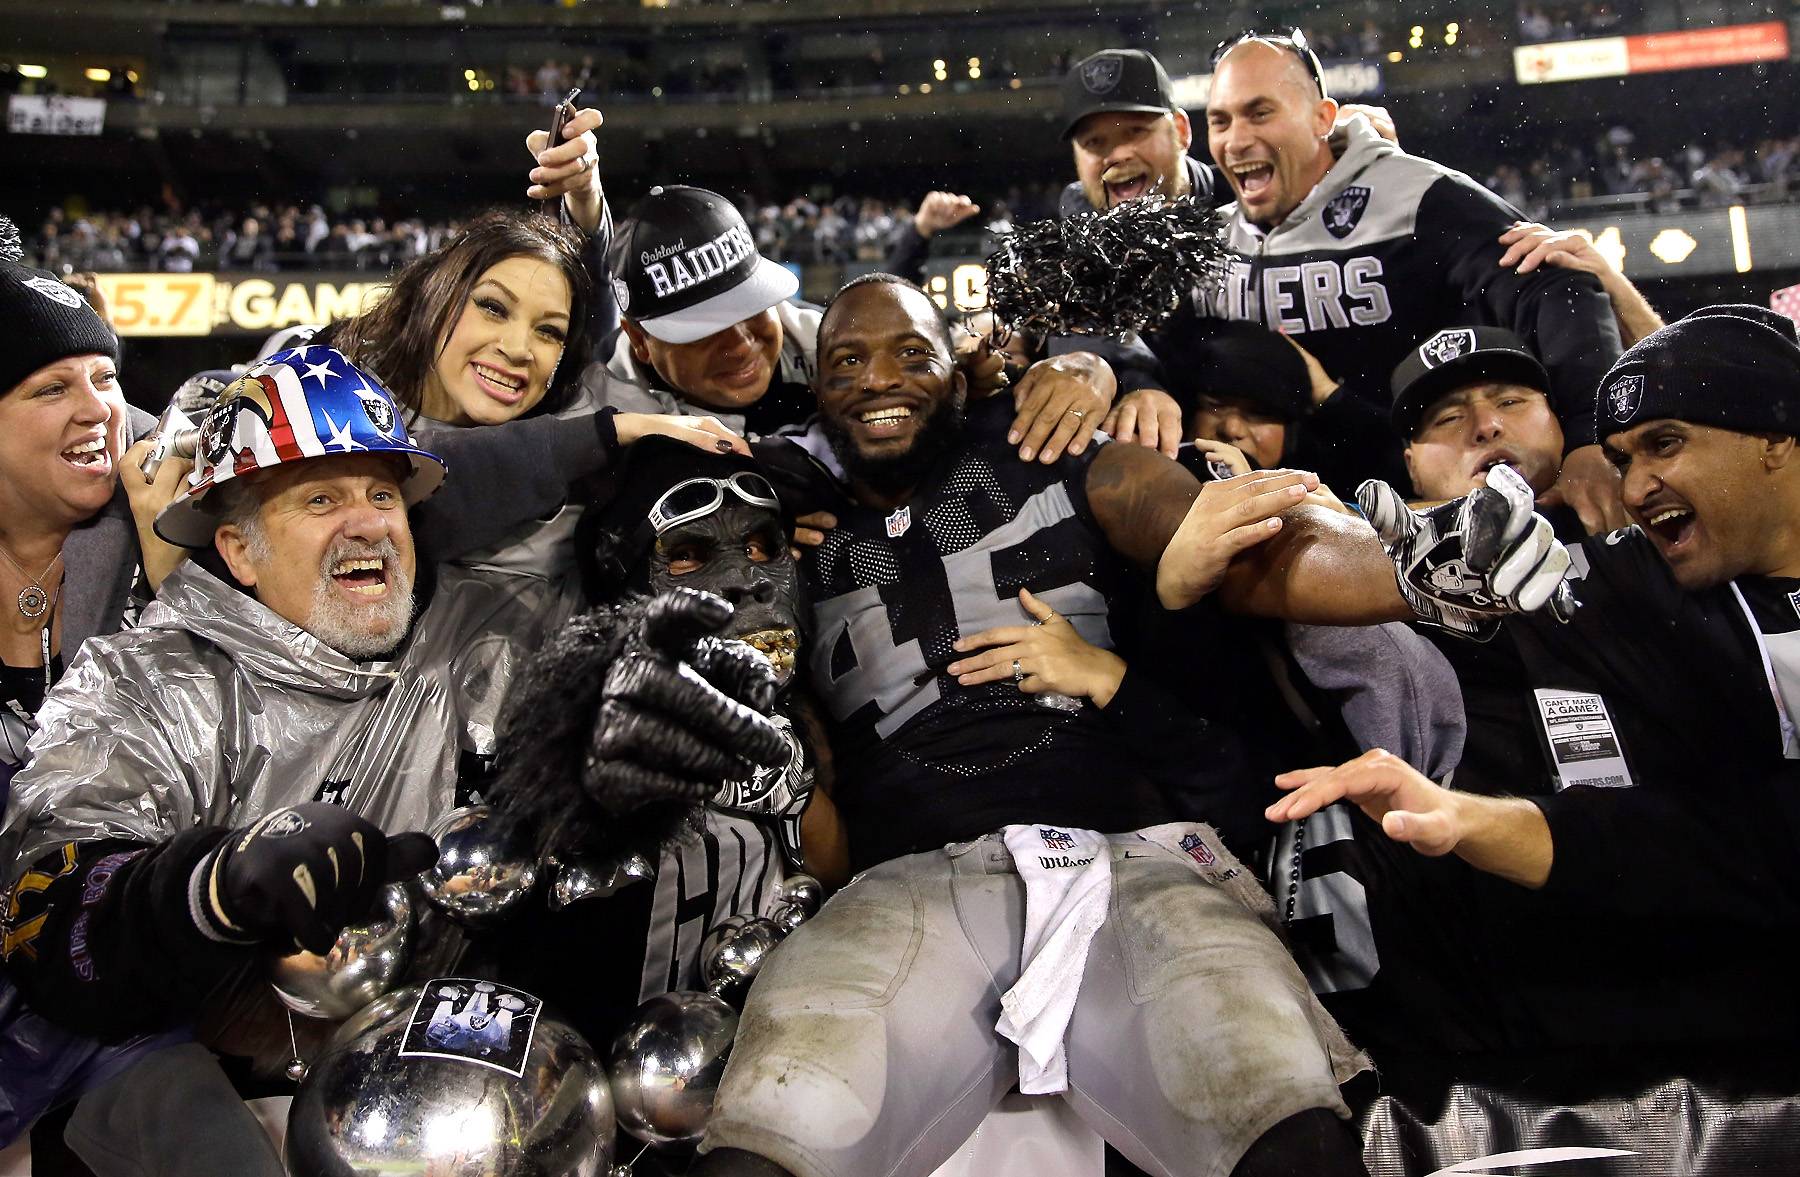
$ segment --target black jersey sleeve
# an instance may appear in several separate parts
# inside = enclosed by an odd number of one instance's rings
[[[1449,174],[1430,185],[1420,202],[1416,239],[1438,257],[1446,283],[1462,302],[1479,310],[1484,322],[1511,329],[1523,338],[1549,371],[1558,415],[1564,427],[1566,447],[1572,449],[1595,442],[1594,403],[1599,382],[1623,349],[1611,302],[1593,275],[1547,265],[1526,275],[1497,265],[1503,250],[1497,239],[1524,214],[1461,174]]]

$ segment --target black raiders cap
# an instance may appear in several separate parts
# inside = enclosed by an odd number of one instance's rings
[[[1439,331],[1408,352],[1393,372],[1391,421],[1402,437],[1412,438],[1422,415],[1437,399],[1459,387],[1481,381],[1502,381],[1552,394],[1548,373],[1520,337],[1504,328],[1475,326],[1450,328]]]
[[[657,186],[633,207],[627,220],[619,227],[608,253],[608,270],[621,314],[664,343],[680,344],[697,341],[761,313],[795,295],[799,281],[791,271],[760,256],[745,220],[732,203],[716,193],[692,186]]]
[[[1063,140],[1069,139],[1078,123],[1089,115],[1097,113],[1128,112],[1163,113],[1176,109],[1173,87],[1164,69],[1154,56],[1140,49],[1108,49],[1091,55],[1075,65],[1065,77],[1061,85]]]

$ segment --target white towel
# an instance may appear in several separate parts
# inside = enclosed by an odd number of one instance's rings
[[[1026,889],[1026,916],[1021,951],[1022,972],[1016,984],[1004,995],[996,1032],[1019,1045],[1019,1090],[1026,1095],[1062,1093],[1068,1088],[1064,1037],[1077,998],[1091,941],[1108,914],[1111,886],[1111,849],[1107,837],[1095,831],[1033,825],[1008,825],[1001,833]]]

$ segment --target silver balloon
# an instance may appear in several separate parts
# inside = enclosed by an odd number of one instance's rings
[[[329,953],[321,955],[303,951],[267,960],[267,977],[281,1001],[296,1012],[311,1018],[345,1019],[389,991],[408,963],[413,922],[412,903],[403,885],[395,884],[383,888],[375,917],[365,924],[343,928]]]
[[[777,888],[778,901],[789,903],[802,908],[808,916],[816,914],[822,905],[823,897],[822,887],[818,880],[806,874],[795,874],[783,881]]]
[[[680,991],[654,998],[640,1006],[632,1021],[615,1042],[608,1065],[619,1125],[634,1137],[656,1146],[697,1142],[705,1130],[736,1031],[739,1015],[724,1001],[708,993]]]
[[[301,1084],[292,1104],[286,1138],[286,1164],[293,1177],[398,1177],[428,1173],[480,1177],[607,1177],[611,1170],[614,1116],[604,1068],[592,1049],[570,1026],[538,1012],[519,1075],[462,1058],[400,1053],[422,992],[439,984],[435,981],[391,993],[345,1023]]]
[[[601,868],[582,858],[552,854],[544,859],[543,866],[551,872],[551,883],[547,898],[551,910],[560,910],[573,903],[590,898],[605,897],[634,882],[653,879],[656,871],[642,854],[635,854],[608,868]]]
[[[710,991],[730,1001],[742,996],[768,956],[780,942],[782,934],[773,922],[761,917],[747,921],[734,935],[720,941],[713,952],[702,957],[700,962],[701,976]]]
[[[467,928],[489,926],[520,904],[535,887],[538,871],[532,838],[520,823],[497,820],[487,806],[468,806],[449,812],[428,830],[441,852],[436,864],[419,875],[419,883],[429,901]]]
[[[790,934],[810,917],[803,908],[791,903],[782,903],[775,908],[768,917],[783,937]]]
[[[702,938],[697,959],[702,964],[702,975],[704,975],[704,962],[717,953],[724,942],[736,936],[750,917],[743,915],[732,915],[722,919]]]

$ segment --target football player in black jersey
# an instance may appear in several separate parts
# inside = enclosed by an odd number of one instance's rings
[[[1708,307],[1653,334],[1624,354],[1600,386],[1598,434],[1623,474],[1624,500],[1636,526],[1587,540],[1573,552],[1579,612],[1566,628],[1509,619],[1529,684],[1511,779],[1444,789],[1377,750],[1341,766],[1291,773],[1277,782],[1293,792],[1267,811],[1273,820],[1301,820],[1339,799],[1352,800],[1387,838],[1431,856],[1452,855],[1512,886],[1473,887],[1460,911],[1435,913],[1451,940],[1472,927],[1482,978],[1470,1001],[1493,1001],[1503,1022],[1482,1048],[1670,1044],[1748,1048],[1800,1036],[1800,1015],[1791,999],[1791,946],[1800,927],[1800,792],[1793,710],[1800,697],[1800,357],[1794,323],[1760,307]],[[1409,954],[1426,931],[1395,922],[1397,877],[1361,877],[1374,909],[1377,949]],[[1450,1028],[1449,1021],[1408,1027],[1416,1043]],[[1446,876],[1411,874],[1415,887],[1438,888]],[[1454,1019],[1459,1034],[1476,1018]]]
[[[849,488],[831,507],[840,524],[805,561],[815,614],[807,666],[829,722],[852,868],[862,872],[770,959],[752,991],[696,1173],[930,1173],[1020,1075],[995,1026],[1003,987],[1019,976],[1024,890],[999,830],[1041,834],[1046,849],[1069,850],[1071,827],[1108,848],[1113,899],[1088,951],[1066,1036],[1067,1088],[1069,1103],[1131,1161],[1152,1174],[1187,1172],[1201,1155],[1226,1172],[1360,1173],[1357,1144],[1331,1116],[1346,1114],[1335,1086],[1357,1063],[1311,1000],[1282,945],[1253,914],[1247,875],[1205,826],[1176,819],[1098,707],[1049,705],[1024,688],[1034,668],[1015,652],[1003,678],[980,673],[994,656],[958,649],[959,638],[1017,618],[1017,592],[1026,588],[1096,645],[1107,642],[1105,593],[1127,561],[1154,575],[1161,603],[1178,610],[1211,593],[1235,610],[1346,624],[1407,617],[1458,584],[1488,600],[1540,605],[1560,584],[1559,551],[1520,487],[1456,506],[1461,524],[1415,517],[1428,576],[1400,591],[1387,555],[1363,522],[1305,501],[1313,476],[1278,470],[1201,486],[1182,467],[1138,446],[1112,445],[1047,466],[1014,462],[1010,449],[964,421],[964,389],[941,313],[920,289],[889,275],[868,275],[841,290],[821,320],[818,393],[825,441]]]

